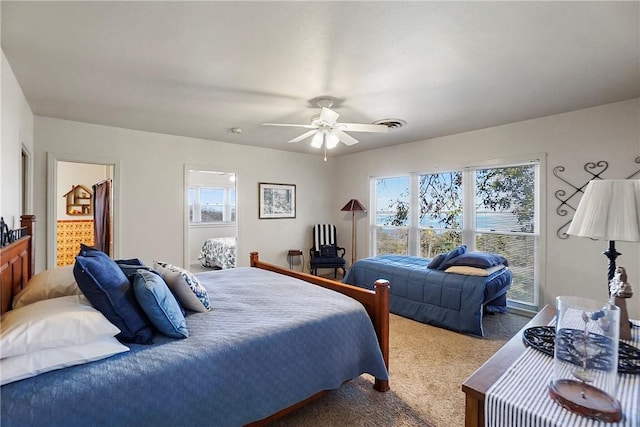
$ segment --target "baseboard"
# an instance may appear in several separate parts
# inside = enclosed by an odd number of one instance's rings
[[[508,306],[507,309],[508,313],[519,315],[526,317],[533,318],[537,313],[538,312],[522,308],[510,306]]]

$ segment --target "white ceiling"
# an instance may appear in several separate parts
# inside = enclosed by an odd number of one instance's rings
[[[386,134],[353,133],[361,142],[351,147],[341,145],[332,152],[338,155],[452,134],[640,97],[640,2],[411,2],[407,1],[377,2],[183,2],[17,2],[1,1],[1,45],[35,115],[244,144],[313,153],[308,140],[290,145],[286,142],[306,129],[260,126],[262,122],[308,123],[317,112],[309,100],[328,94],[342,101],[333,109],[341,114],[339,121],[368,123],[387,118],[406,120],[407,125]],[[235,127],[243,129],[239,135],[229,131]]]

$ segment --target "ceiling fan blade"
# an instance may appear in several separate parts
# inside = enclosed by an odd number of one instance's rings
[[[273,126],[295,127],[299,127],[313,129],[317,129],[317,126],[312,125],[292,124],[271,123],[270,123],[262,123],[262,125]]]
[[[288,141],[290,143],[296,143],[301,141],[311,136],[316,133],[317,133],[317,129],[313,129],[313,130],[308,131],[299,136]]]
[[[369,132],[384,133],[388,132],[388,127],[385,125],[370,124],[350,123],[339,123],[340,129],[346,131],[365,132]]]
[[[337,123],[336,122],[339,116],[339,114],[328,108],[324,107],[323,106],[320,115],[319,120],[330,126],[332,126]]]
[[[351,136],[340,130],[333,129],[335,130],[331,131],[337,136],[340,141],[349,146],[358,143],[359,141]]]

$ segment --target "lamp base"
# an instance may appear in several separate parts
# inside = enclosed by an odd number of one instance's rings
[[[550,397],[557,403],[564,408],[572,412],[589,418],[606,422],[619,422],[622,418],[622,409],[619,401],[602,390],[580,381],[569,379],[559,379],[551,382],[548,387]]]

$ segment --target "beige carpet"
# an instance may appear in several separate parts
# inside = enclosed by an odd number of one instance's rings
[[[485,338],[476,338],[423,324],[391,314],[390,327],[390,382],[391,390],[381,394],[372,389],[373,378],[366,374],[345,384],[341,388],[277,421],[272,425],[279,426],[416,426],[451,427],[464,426],[464,396],[460,384],[494,353],[527,322],[528,318],[512,314],[485,315],[484,322]]]

